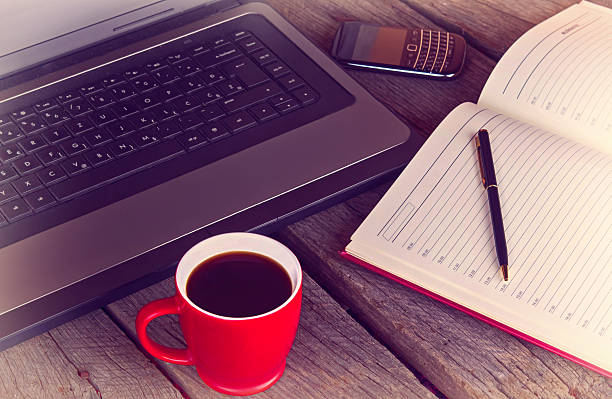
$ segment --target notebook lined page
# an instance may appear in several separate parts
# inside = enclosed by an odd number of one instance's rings
[[[612,338],[612,157],[580,144],[467,102],[454,110],[436,130],[407,168],[353,236],[349,251],[406,279],[473,309],[475,297],[481,302],[475,310],[508,324],[518,315],[525,316],[523,328],[527,329],[538,319],[554,329],[564,326],[609,345]],[[509,254],[509,282],[503,281],[496,256],[486,191],[482,185],[473,137],[479,128],[489,129],[499,189]],[[377,253],[370,259],[362,254]]]
[[[516,41],[501,59],[486,84],[479,99],[479,104],[499,111],[590,145],[605,149],[607,153],[612,153],[612,56],[612,10],[588,2],[584,2],[567,9],[533,28]]]

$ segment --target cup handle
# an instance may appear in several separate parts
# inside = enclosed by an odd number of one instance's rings
[[[168,347],[160,344],[152,340],[147,334],[146,329],[149,323],[154,319],[161,316],[171,314],[179,314],[178,304],[175,297],[170,297],[153,301],[145,305],[138,313],[136,320],[136,328],[138,337],[142,345],[149,353],[155,357],[165,361],[182,365],[190,365],[194,364],[192,356],[187,349],[181,349]]]

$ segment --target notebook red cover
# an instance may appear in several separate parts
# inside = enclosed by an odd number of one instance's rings
[[[548,344],[497,321],[439,295],[390,273],[353,256],[343,250],[340,255],[349,260],[357,264],[415,290],[443,303],[466,313],[489,324],[517,337],[525,340],[570,360],[580,365],[590,369],[607,377],[612,379],[612,372],[606,370],[590,363]]]

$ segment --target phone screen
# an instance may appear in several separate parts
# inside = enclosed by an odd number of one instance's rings
[[[413,43],[414,39],[418,42],[418,31],[410,31],[400,28],[386,27],[382,27],[360,24],[346,24],[343,33],[343,39],[339,44],[337,52],[337,56],[342,59],[358,61],[374,64],[392,65],[411,66],[414,62],[414,51],[408,51],[408,45]]]

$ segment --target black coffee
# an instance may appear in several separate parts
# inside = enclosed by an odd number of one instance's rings
[[[186,290],[188,298],[199,307],[207,311],[218,315],[232,317],[247,317],[265,313],[278,307],[290,297],[292,292],[292,285],[290,277],[284,268],[274,260],[265,256],[249,252],[230,252],[218,255],[206,260],[193,270],[187,280]]]

